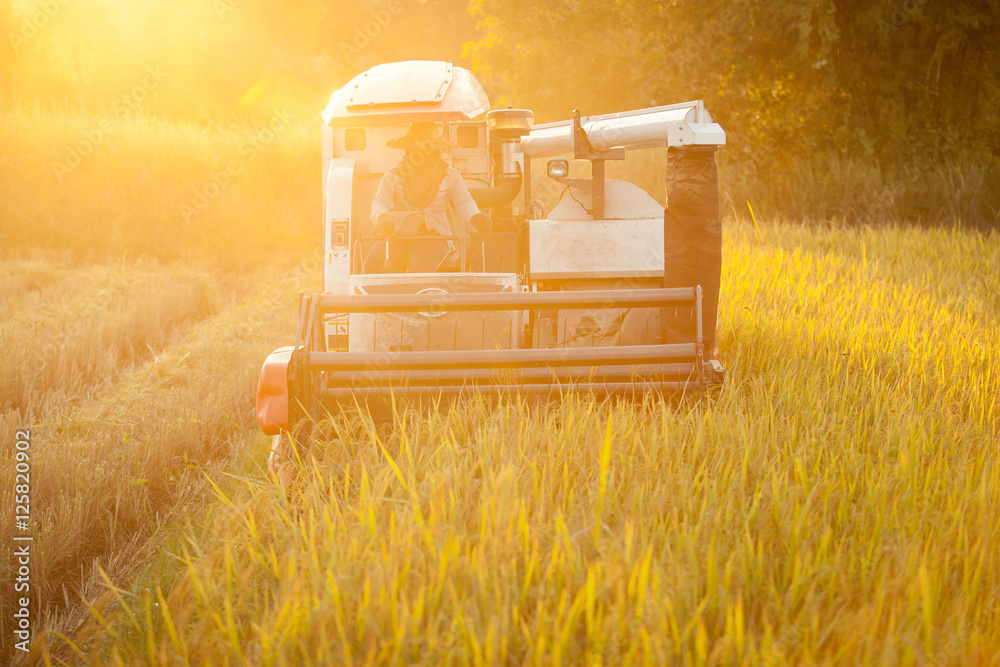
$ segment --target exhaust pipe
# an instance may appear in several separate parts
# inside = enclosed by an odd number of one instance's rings
[[[519,164],[515,163],[517,173],[500,176],[498,185],[491,187],[468,187],[470,194],[480,208],[495,208],[506,205],[513,201],[521,189],[522,179],[522,173]]]

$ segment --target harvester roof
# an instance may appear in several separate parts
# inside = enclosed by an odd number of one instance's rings
[[[423,121],[469,120],[487,111],[491,105],[481,83],[469,70],[441,61],[407,61],[378,65],[357,76],[346,85],[334,93],[323,115],[324,122],[329,126],[395,124]]]

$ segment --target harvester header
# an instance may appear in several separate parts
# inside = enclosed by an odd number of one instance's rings
[[[337,411],[341,405],[385,400],[393,395],[427,397],[477,392],[557,395],[570,387],[605,394],[651,391],[699,392],[722,381],[723,369],[714,351],[721,265],[721,228],[714,151],[725,143],[725,133],[700,101],[536,124],[530,109],[492,109],[482,85],[470,71],[444,62],[411,61],[380,65],[360,74],[335,93],[323,114],[322,142],[323,166],[324,294],[302,296],[295,344],[274,352],[263,366],[257,412],[265,431],[282,438],[302,419]],[[606,163],[638,149],[660,149],[667,163],[666,208],[636,184],[606,177]],[[572,161],[590,164],[590,178],[568,178]],[[562,191],[561,199],[549,201],[536,193]]]

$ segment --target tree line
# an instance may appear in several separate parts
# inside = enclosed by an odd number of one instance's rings
[[[306,0],[289,5],[253,0],[180,0],[127,3],[122,0],[0,0],[0,94],[36,104],[105,111],[113,99],[128,98],[133,112],[209,124],[225,119],[268,118],[278,109],[315,119],[333,90],[376,63],[409,59],[444,59],[472,67],[485,82],[494,104],[531,108],[539,121],[568,118],[575,108],[588,115],[701,98],[729,133],[728,160],[746,176],[760,180],[802,171],[803,165],[850,164],[876,170],[891,188],[905,188],[918,199],[929,187],[944,191],[974,172],[979,193],[1000,189],[1000,0],[956,0],[946,3],[923,0],[613,0]],[[164,82],[153,90],[138,91],[150,66],[165,71]],[[980,206],[987,217],[996,203]]]

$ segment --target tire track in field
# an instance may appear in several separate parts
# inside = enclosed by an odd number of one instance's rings
[[[286,342],[295,326],[296,294],[315,277],[303,270],[293,273],[278,268],[246,277],[236,291],[245,294],[262,284],[269,286],[234,305],[189,327],[183,338],[125,373],[95,397],[55,424],[34,434],[33,516],[37,553],[33,565],[43,613],[60,612],[53,622],[68,630],[85,611],[79,604],[80,592],[91,599],[105,588],[95,566],[100,565],[119,584],[154,557],[158,529],[175,524],[185,509],[201,502],[212,492],[202,472],[251,467],[258,474],[267,442],[256,423],[252,402],[260,367],[267,352]],[[0,526],[0,579],[9,577],[6,545],[11,544],[8,526]]]
[[[8,260],[0,262],[0,271],[6,277],[0,285],[0,322],[5,321],[17,309],[23,307],[25,302],[35,297],[45,288],[51,285],[64,283],[73,269],[61,266],[56,262],[37,260]]]
[[[171,343],[186,328],[218,311],[223,294],[230,299],[246,295],[247,290],[219,289],[217,282],[228,286],[234,280],[194,270],[151,262],[143,265],[125,264],[76,266],[51,262],[17,274],[16,284],[26,289],[4,303],[4,317],[0,322],[0,436],[4,445],[0,446],[0,473],[13,480],[13,437],[16,429],[31,428],[34,441],[49,434],[51,425],[67,421],[62,417],[114,386],[117,381]],[[0,502],[10,507],[12,489],[0,488]],[[32,498],[38,505],[38,479],[33,475]],[[7,269],[25,268],[25,262],[8,262]],[[62,539],[69,542],[78,537],[71,528]],[[53,489],[53,493],[62,496],[63,489]]]
[[[0,432],[4,437],[30,423],[53,418],[57,412],[87,399],[133,364],[143,361],[167,344],[178,330],[217,311],[218,292],[205,272],[155,266],[150,269],[130,265],[89,266],[71,272],[56,266],[34,272],[49,282],[6,303],[6,317],[0,321]],[[40,282],[29,275],[14,279],[25,287]]]

